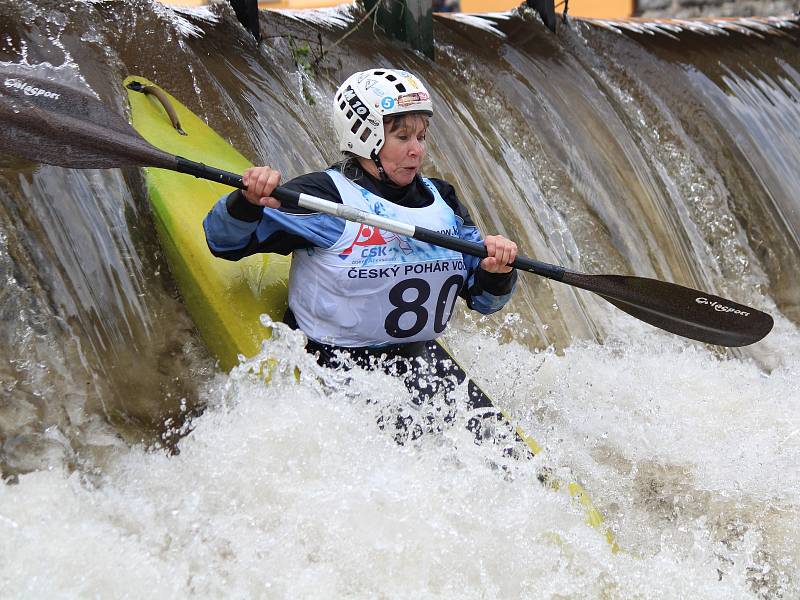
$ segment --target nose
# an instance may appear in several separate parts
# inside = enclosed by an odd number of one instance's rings
[[[422,143],[415,136],[409,145],[409,149],[408,151],[409,155],[414,156],[418,156],[423,151],[423,147]]]

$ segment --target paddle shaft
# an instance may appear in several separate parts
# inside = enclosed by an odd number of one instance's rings
[[[365,211],[279,186],[271,194],[284,205],[298,207],[327,214],[374,227],[476,257],[485,258],[489,255],[483,244],[460,239],[453,236],[379,216]],[[241,176],[177,156],[177,171],[242,189],[247,189]],[[566,271],[563,267],[533,260],[519,255],[509,266],[558,281],[563,281]]]
[[[590,275],[566,269],[562,267],[519,256],[510,266],[598,294],[618,308],[643,321],[670,332],[703,342],[735,347],[751,344],[763,338],[772,329],[773,319],[765,313],[720,297],[679,285],[641,277],[613,275]],[[390,219],[279,186],[271,194],[284,205],[300,207],[368,225],[468,255],[484,258],[489,256],[484,245]],[[241,176],[180,157],[174,157],[177,162],[175,170],[242,189],[246,189]]]

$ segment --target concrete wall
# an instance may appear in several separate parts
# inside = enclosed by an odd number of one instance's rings
[[[706,17],[738,17],[761,16],[782,16],[800,11],[800,0],[637,0],[635,4],[634,15],[644,17],[683,18]]]

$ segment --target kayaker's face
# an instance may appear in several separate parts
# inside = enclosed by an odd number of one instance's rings
[[[385,142],[379,153],[381,163],[387,175],[396,185],[405,186],[412,182],[419,171],[426,155],[426,137],[429,120],[427,116],[419,114],[410,114],[384,123]]]

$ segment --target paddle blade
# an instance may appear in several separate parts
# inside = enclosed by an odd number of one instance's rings
[[[664,330],[692,339],[707,343],[730,347],[746,346],[764,338],[773,327],[773,318],[765,313],[720,297],[682,286],[647,278],[615,275],[588,275],[567,271],[562,282],[597,293],[620,309],[641,320]]]
[[[29,74],[17,66],[0,65],[0,125],[2,132],[0,139],[0,153],[48,164],[74,168],[105,168],[127,166],[155,166],[174,169],[175,157],[155,148],[143,139],[126,121],[89,93],[50,80],[38,74]]]

